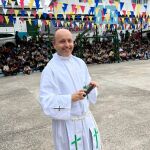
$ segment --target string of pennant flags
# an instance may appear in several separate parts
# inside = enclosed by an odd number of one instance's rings
[[[9,0],[8,2],[5,0],[1,0],[2,4],[3,13],[1,14],[0,15],[0,24],[4,24],[15,23],[18,16],[22,22],[27,21],[28,21],[30,25],[41,26],[41,22],[45,25],[50,27],[51,23],[56,27],[66,27],[83,29],[90,28],[95,28],[95,30],[98,26],[102,28],[102,29],[106,28],[127,29],[138,29],[142,28],[147,29],[150,24],[150,14],[148,14],[148,9],[146,4],[144,5],[139,4],[131,3],[132,7],[131,6],[132,10],[127,10],[123,7],[127,4],[124,2],[119,2],[115,1],[113,4],[111,0],[109,0],[109,4],[105,5],[102,3],[99,4],[99,0],[95,0],[94,4],[92,0],[84,0],[84,2],[88,2],[86,6],[85,5],[73,4],[58,2],[54,2],[48,6],[48,8],[48,10],[51,12],[45,11],[47,8],[44,4],[42,4],[44,7],[42,11],[40,4],[40,0],[30,0],[28,4],[29,9],[25,9],[28,7],[25,7],[24,0],[20,0],[18,6],[19,4],[20,9],[16,8],[15,5],[15,1]],[[7,8],[8,4],[10,5],[9,9]],[[33,4],[35,3],[35,10],[33,5]],[[86,10],[88,10],[88,13],[86,13]],[[141,11],[141,7],[142,9],[144,11]]]

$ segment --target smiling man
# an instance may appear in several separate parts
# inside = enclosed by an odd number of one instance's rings
[[[74,49],[73,39],[72,35],[70,31],[65,29],[60,29],[56,31],[54,38],[54,48],[57,50],[53,57],[44,69],[41,76],[40,91],[40,103],[46,115],[50,116],[52,119],[52,125],[54,141],[56,150],[101,150],[100,135],[95,121],[89,109],[90,103],[96,103],[97,93],[97,85],[95,81],[91,81],[91,78],[88,71],[86,64],[81,59],[76,57],[72,55],[73,47]],[[92,91],[86,96],[86,90],[90,84],[94,87]]]

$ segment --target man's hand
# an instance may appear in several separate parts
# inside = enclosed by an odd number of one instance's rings
[[[95,86],[93,87],[97,87],[98,89],[98,84],[94,81],[92,81],[88,84]]]
[[[84,95],[87,94],[83,91],[85,90],[81,90],[77,92],[71,95],[73,96],[71,97],[73,102],[75,102],[81,100],[85,98]]]

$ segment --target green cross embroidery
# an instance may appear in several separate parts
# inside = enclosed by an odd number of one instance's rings
[[[80,138],[77,138],[76,134],[75,137],[74,135],[75,139],[72,143],[71,141],[72,146],[74,143],[75,145],[76,150],[78,150],[77,142],[81,140],[81,136]]]
[[[98,133],[98,130],[97,132],[96,128],[94,128],[94,136],[96,139],[96,148],[98,148],[98,135],[97,137]]]

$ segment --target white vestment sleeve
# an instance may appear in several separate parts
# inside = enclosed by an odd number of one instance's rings
[[[60,95],[58,91],[59,91],[58,87],[56,85],[52,76],[52,74],[50,70],[47,70],[50,68],[46,68],[42,73],[40,85],[40,103],[42,107],[45,114],[52,117],[53,119],[57,119],[64,120],[70,119],[71,101],[71,96],[70,94],[66,95]]]
[[[94,88],[88,95],[88,101],[91,103],[95,104],[97,100],[98,93],[97,88]],[[85,71],[86,71],[85,75],[86,73],[86,85],[88,85],[91,81],[91,77],[88,70],[87,66],[84,67],[86,67]]]

